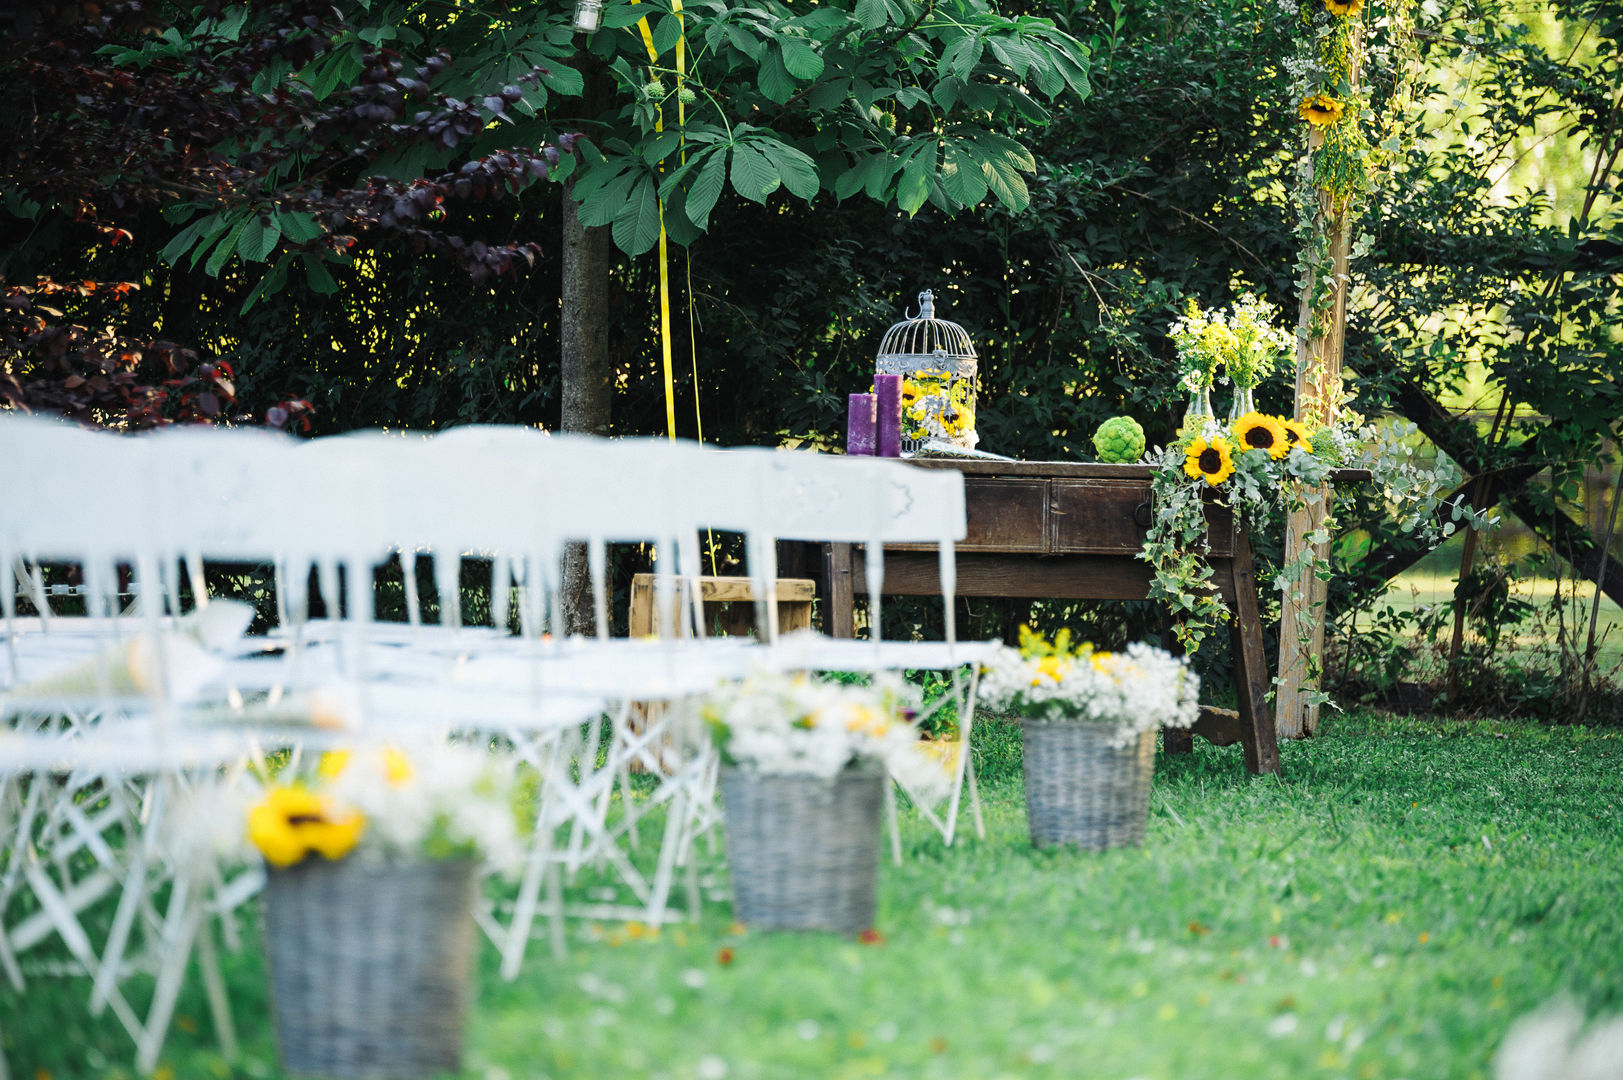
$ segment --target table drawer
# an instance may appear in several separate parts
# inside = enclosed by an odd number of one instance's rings
[[[969,477],[964,481],[967,518],[966,538],[955,547],[962,552],[992,551],[1011,553],[1047,553],[1049,529],[1049,481],[1045,479],[981,479]]]
[[[1141,549],[1151,518],[1150,485],[1131,481],[1051,479],[1052,491],[1049,527],[1049,550],[1054,554],[1137,554]],[[1211,557],[1227,558],[1233,556],[1232,513],[1225,508],[1210,505],[1207,511]]]
[[[1050,551],[1056,554],[1136,554],[1142,545],[1149,518],[1150,489],[1147,484],[1121,481],[1056,479],[1051,481]]]

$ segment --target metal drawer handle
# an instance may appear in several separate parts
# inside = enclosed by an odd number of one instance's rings
[[[1133,511],[1133,520],[1141,529],[1149,530],[1153,520],[1150,502],[1146,501],[1138,504]]]

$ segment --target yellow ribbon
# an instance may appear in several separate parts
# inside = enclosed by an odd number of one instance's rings
[[[668,239],[663,219],[663,198],[658,201],[659,225],[658,251],[659,269],[660,323],[662,369],[668,436],[673,441],[676,437],[676,425],[671,331],[670,326],[670,292],[668,268]],[[681,91],[685,78],[685,36],[679,36],[676,46],[676,78],[679,124],[685,127],[685,106],[681,100]],[[654,43],[648,18],[644,17],[637,24],[652,65],[658,63],[659,53]],[[680,27],[683,19],[681,0],[673,0],[672,9]],[[663,105],[656,105],[656,131],[663,132]],[[651,73],[651,81],[657,81],[657,74]],[[642,0],[630,0],[635,5]]]

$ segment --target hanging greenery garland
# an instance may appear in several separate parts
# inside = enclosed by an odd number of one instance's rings
[[[1364,0],[1280,0],[1280,7],[1297,18],[1300,30],[1294,54],[1285,61],[1298,114],[1306,123],[1307,150],[1300,159],[1295,194],[1297,238],[1300,244],[1299,283],[1309,294],[1308,334],[1316,337],[1333,308],[1336,285],[1325,218],[1339,218],[1342,228],[1354,229],[1359,211],[1404,149],[1405,116],[1410,105],[1417,61],[1412,20],[1413,0],[1393,0],[1381,6],[1379,18],[1367,21]],[[1359,236],[1352,245],[1356,252],[1367,248],[1367,238]]]

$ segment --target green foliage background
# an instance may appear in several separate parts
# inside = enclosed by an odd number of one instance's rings
[[[717,193],[703,234],[673,218],[678,425],[719,444],[839,444],[846,393],[867,388],[879,336],[932,288],[940,314],[965,326],[980,349],[982,447],[1022,458],[1088,458],[1093,428],[1117,412],[1138,417],[1152,446],[1170,438],[1182,408],[1165,329],[1186,296],[1217,306],[1248,289],[1293,312],[1297,291],[1290,182],[1305,139],[1282,65],[1296,24],[1274,0],[1098,0],[1087,7],[1031,1],[1006,7],[1007,17],[1041,16],[1090,46],[1085,98],[1048,78],[1051,102],[1010,90],[994,69],[976,68],[989,96],[961,115],[1031,149],[1036,168],[1022,178],[1030,200],[986,198],[962,210],[907,159],[930,131],[947,134],[939,90],[963,43],[940,30],[896,49],[941,49],[941,67],[908,69],[897,60],[867,109],[848,109],[826,88],[800,102],[790,85],[815,85],[804,45],[837,64],[838,19],[903,28],[935,11],[907,0],[864,0],[812,18],[806,6],[689,5],[732,26],[695,71],[694,129],[712,137],[727,116],[734,157],[750,123],[819,164],[818,184],[784,173],[786,189],[734,182]],[[1563,0],[1548,6],[1558,32],[1535,35],[1514,11],[1478,0],[1448,0],[1416,10],[1423,69],[1404,158],[1369,206],[1355,276],[1346,361],[1362,412],[1406,415],[1472,475],[1551,469],[1552,482],[1524,493],[1558,530],[1571,515],[1575,472],[1615,446],[1623,422],[1617,298],[1623,251],[1616,208],[1622,18],[1603,0]],[[495,239],[539,237],[548,255],[533,270],[475,285],[447,259],[380,239],[326,276],[288,274],[283,289],[243,311],[264,264],[168,265],[157,256],[183,227],[152,213],[132,222],[135,243],[109,250],[69,218],[1,218],[3,274],[142,280],[122,318],[233,360],[245,413],[288,395],[310,400],[318,433],[370,426],[433,428],[472,422],[557,423],[559,403],[559,184],[542,183],[513,198],[457,203],[445,227]],[[433,5],[361,7],[408,56],[445,46],[469,70],[545,61],[552,72],[504,137],[551,138],[580,126],[584,69],[606,64],[614,84],[604,118],[627,137],[647,133],[658,103],[674,123],[672,76],[650,94],[642,42],[614,3],[586,58],[564,27],[570,4],[477,2],[453,20]],[[664,430],[653,259],[620,255],[608,291],[618,433],[647,435]],[[1365,497],[1346,506],[1333,603],[1343,611],[1379,584],[1403,545],[1383,531],[1384,508]],[[661,154],[670,169],[681,160],[667,138],[635,165],[605,139],[607,172],[578,174],[623,249],[644,250],[648,239],[603,193],[633,204]],[[1562,172],[1562,214],[1552,213],[1544,187],[1519,189],[1531,140],[1552,131],[1592,169]],[[853,198],[860,147],[888,148],[892,172]],[[1290,390],[1279,380],[1258,389],[1261,409],[1288,411]],[[457,161],[379,163],[397,175]],[[775,13],[788,37],[771,40],[760,11]],[[1507,420],[1492,432],[1486,419],[1503,395]],[[671,25],[650,2],[660,35]]]

